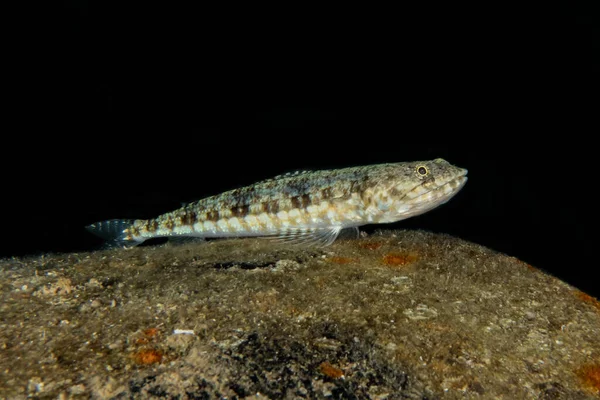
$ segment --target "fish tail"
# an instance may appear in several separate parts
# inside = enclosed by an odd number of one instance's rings
[[[130,231],[134,224],[135,220],[115,219],[95,223],[85,226],[87,230],[97,236],[107,241],[109,245],[122,246],[135,246],[143,242],[143,238],[135,238]]]

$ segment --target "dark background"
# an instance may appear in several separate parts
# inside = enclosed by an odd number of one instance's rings
[[[7,97],[9,118],[2,145],[4,219],[0,257],[93,250],[101,242],[84,230],[86,224],[111,218],[147,218],[177,208],[180,204],[292,170],[334,168],[375,163],[443,158],[470,171],[467,186],[447,205],[421,216],[388,226],[364,227],[368,232],[376,228],[422,229],[451,234],[522,259],[598,297],[595,219],[598,208],[599,171],[597,159],[599,42],[596,8],[584,6],[557,9],[443,8],[420,9],[284,8],[213,10],[147,3],[140,9],[100,8],[92,3],[70,1],[45,10],[32,10],[26,26],[17,33],[28,44],[16,46],[20,55],[6,61],[16,66],[14,74],[7,77],[18,89]]]

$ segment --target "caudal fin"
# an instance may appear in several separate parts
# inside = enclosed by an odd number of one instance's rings
[[[114,219],[95,223],[85,226],[87,230],[95,235],[100,237],[108,242],[109,245],[124,246],[134,246],[139,244],[142,242],[132,238],[128,230],[133,224],[135,220],[126,220]]]

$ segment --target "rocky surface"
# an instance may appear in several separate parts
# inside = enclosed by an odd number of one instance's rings
[[[0,260],[1,303],[0,308],[0,398],[121,399],[165,398],[188,399],[232,398],[258,398],[489,399],[594,399],[600,397],[600,302],[576,289],[516,259],[452,237],[412,231],[394,231],[355,240],[341,240],[326,248],[291,247],[257,239],[224,240],[180,245],[164,245],[29,258]]]

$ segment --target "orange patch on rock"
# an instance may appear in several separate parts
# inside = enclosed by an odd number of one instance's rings
[[[588,365],[584,366],[577,371],[577,374],[585,386],[599,393],[600,393],[600,364],[596,364],[594,365]]]
[[[514,257],[509,257],[514,260],[518,263],[523,265],[529,269],[530,270],[535,272],[539,272],[539,269],[519,259]]]
[[[593,297],[581,291],[575,291],[574,293],[576,297],[577,297],[584,302],[587,303],[600,310],[600,301]]]
[[[357,261],[357,260],[353,258],[343,257],[332,257],[327,260],[330,262],[338,264],[349,264]]]
[[[156,363],[160,363],[162,361],[163,355],[160,351],[153,349],[149,349],[147,350],[142,350],[134,354],[133,357],[136,363],[143,365],[147,365]]]
[[[149,328],[144,331],[143,334],[148,337],[152,337],[156,335],[159,332],[157,328]]]
[[[383,257],[382,261],[385,265],[394,266],[401,266],[409,264],[414,262],[419,258],[415,254],[409,253],[390,253]]]
[[[370,243],[361,243],[360,242],[359,247],[370,250],[376,250],[383,246],[383,243],[379,242],[372,242]]]
[[[334,379],[338,379],[344,376],[344,374],[342,370],[333,366],[328,362],[325,361],[320,364],[319,367],[320,372],[329,377]]]
[[[523,262],[522,262],[528,269],[532,271],[539,272],[539,270],[535,267],[527,263]]]
[[[136,333],[137,339],[135,339],[135,344],[138,345],[144,345],[149,343],[152,341],[156,340],[157,336],[160,332],[158,328],[148,328],[140,333]]]

